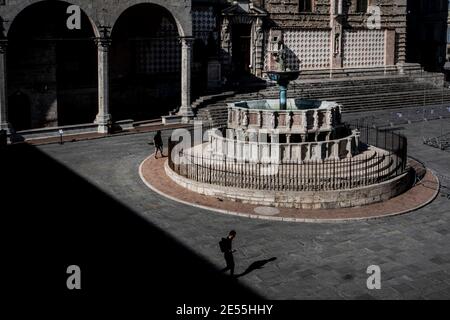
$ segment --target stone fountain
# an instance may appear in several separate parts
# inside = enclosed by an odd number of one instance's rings
[[[209,134],[208,141],[190,148],[171,152],[166,172],[175,182],[187,189],[212,197],[257,205],[304,209],[325,209],[361,206],[386,200],[404,192],[409,186],[406,162],[406,142],[403,137],[369,128],[351,127],[342,121],[342,106],[336,102],[302,99],[287,98],[287,84],[299,77],[300,72],[286,69],[286,53],[281,43],[280,50],[275,53],[278,71],[267,71],[268,77],[280,86],[280,98],[228,103],[228,117],[226,127],[213,129]],[[390,141],[390,145],[379,141]]]

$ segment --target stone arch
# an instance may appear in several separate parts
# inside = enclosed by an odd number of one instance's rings
[[[180,37],[188,37],[192,36],[192,28],[191,5],[191,1],[183,0],[178,1],[156,0],[132,0],[130,1],[123,1],[116,4],[109,13],[109,24],[113,29],[120,17],[126,10],[137,5],[144,4],[151,4],[159,6],[163,8],[168,11],[173,18],[176,24]]]
[[[97,108],[97,48],[93,39],[96,35],[96,26],[92,24],[92,20],[81,8],[81,30],[68,30],[66,26],[66,8],[73,3],[62,1],[45,1],[35,1],[27,6],[23,3],[23,10],[16,9],[17,13],[8,28],[8,45],[6,53],[7,57],[5,66],[7,70],[8,80],[6,89],[9,102],[16,101],[8,92],[21,92],[29,97],[31,119],[29,128],[15,128],[17,123],[25,123],[18,120],[18,116],[10,118],[12,126],[17,130],[24,130],[80,124],[94,121]],[[20,103],[9,103],[9,113],[13,116],[15,106],[20,106]]]
[[[181,86],[180,82],[181,68],[181,50],[180,37],[177,24],[173,16],[167,9],[152,3],[143,3],[130,7],[123,12],[115,23],[111,32],[110,63],[110,114],[114,120],[127,120],[131,119],[138,121],[159,117],[167,114],[180,105]]]
[[[5,12],[0,12],[1,17],[3,21],[3,28],[4,36],[7,37],[12,25],[18,16],[25,10],[31,6],[40,3],[46,2],[49,0],[17,0],[14,5],[9,5],[5,6]],[[58,2],[65,3],[69,5],[76,5],[80,7],[82,11],[88,18],[91,24],[94,33],[97,38],[100,34],[97,26],[98,22],[94,14],[94,9],[86,4],[86,1],[80,0],[55,0]]]

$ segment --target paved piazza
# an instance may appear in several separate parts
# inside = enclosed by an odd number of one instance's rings
[[[49,145],[38,147],[43,151],[119,200],[144,217],[151,223],[168,233],[211,262],[219,269],[224,267],[223,257],[218,248],[218,240],[232,229],[236,229],[238,234],[234,246],[238,250],[235,256],[237,274],[241,273],[253,262],[277,257],[273,261],[237,280],[263,297],[271,299],[426,299],[450,299],[450,200],[443,192],[428,206],[410,214],[390,218],[359,222],[317,224],[280,222],[257,220],[226,215],[179,204],[154,193],[146,187],[139,177],[138,166],[154,150],[147,144],[152,138],[152,133],[146,133],[57,145]],[[421,135],[432,136],[450,131],[449,119],[405,125],[400,128],[409,138],[409,154],[423,162],[440,176],[450,176],[450,150],[443,151],[423,145]],[[367,275],[366,270],[369,265],[380,265],[382,290],[368,290],[366,286]],[[450,181],[442,181],[448,186]]]

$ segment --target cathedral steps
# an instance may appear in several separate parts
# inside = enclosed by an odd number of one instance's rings
[[[450,90],[424,81],[417,81],[407,76],[392,76],[388,77],[351,79],[300,81],[294,82],[288,89],[288,97],[293,98],[300,98],[335,101],[343,105],[343,113],[352,113],[397,109],[411,107],[435,106],[450,103]],[[227,118],[227,103],[245,100],[272,99],[278,98],[278,87],[271,85],[265,89],[249,93],[237,93],[227,92],[222,98],[213,96],[206,100],[195,103],[195,109],[197,113],[197,118],[203,121],[207,121],[214,126],[220,126],[226,124]]]

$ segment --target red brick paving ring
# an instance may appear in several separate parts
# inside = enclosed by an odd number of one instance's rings
[[[170,169],[167,164],[167,158],[159,159],[150,156],[141,163],[139,170],[140,175],[145,184],[154,191],[172,200],[188,205],[221,213],[244,217],[279,221],[302,222],[341,222],[374,219],[404,214],[420,209],[433,201],[439,193],[439,179],[429,170],[424,171],[422,179],[411,188],[400,195],[389,200],[360,207],[332,209],[305,209],[285,208],[265,207],[203,195],[183,188],[169,177],[166,172]],[[410,159],[410,166],[419,170],[420,164]]]

